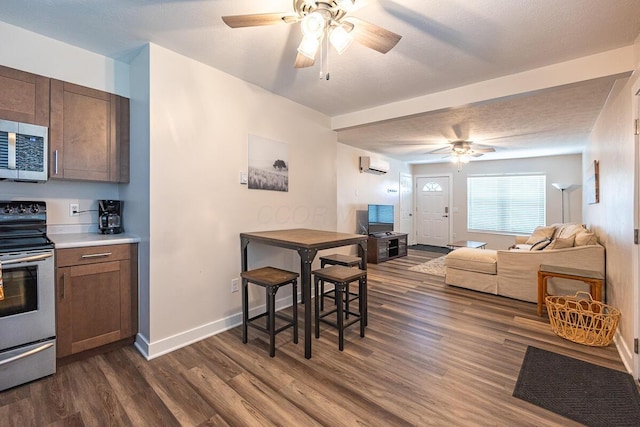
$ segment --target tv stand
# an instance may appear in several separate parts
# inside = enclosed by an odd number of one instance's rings
[[[367,243],[367,262],[376,264],[382,262],[407,255],[407,239],[408,235],[404,233],[386,232],[380,232],[369,236]]]

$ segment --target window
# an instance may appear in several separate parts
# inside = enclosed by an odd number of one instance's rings
[[[523,234],[531,234],[536,227],[546,223],[546,175],[500,175],[498,176],[473,176],[467,178],[467,190],[468,222],[467,227],[469,231],[478,231]]]
[[[422,191],[425,192],[442,192],[443,190],[439,183],[434,182],[427,182],[423,187]]]

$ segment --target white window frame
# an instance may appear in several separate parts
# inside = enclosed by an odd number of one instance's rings
[[[527,174],[473,175],[467,177],[467,231],[472,232],[479,232],[501,234],[531,234],[535,227],[546,224],[546,175],[541,173],[531,173]],[[504,197],[497,197],[500,193]]]

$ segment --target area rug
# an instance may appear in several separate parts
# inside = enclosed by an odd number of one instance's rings
[[[442,256],[437,258],[436,258],[409,268],[410,271],[416,271],[420,272],[445,277],[445,260],[446,256]]]
[[[415,245],[408,246],[409,249],[413,249],[431,252],[441,253],[446,254],[452,251],[447,247],[434,246],[430,245],[419,244],[415,244]]]
[[[534,404],[548,410],[589,426],[638,426],[640,422],[640,396],[632,376],[627,373],[603,367],[537,348],[528,346],[514,391],[513,396]]]

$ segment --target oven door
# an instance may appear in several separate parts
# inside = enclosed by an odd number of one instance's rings
[[[2,269],[2,291],[0,297],[0,351],[30,343],[44,340],[55,336],[55,294],[53,250],[42,250],[38,251],[27,251],[19,253],[0,254],[0,265]]]

